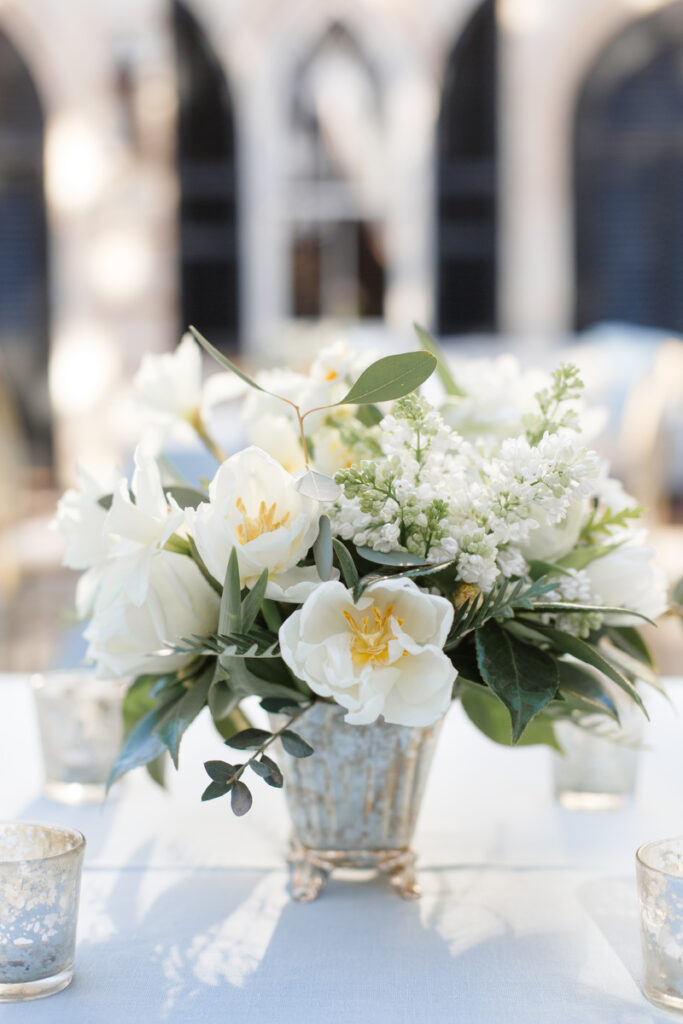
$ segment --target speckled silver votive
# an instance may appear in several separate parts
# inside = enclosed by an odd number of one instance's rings
[[[46,672],[34,675],[31,680],[33,689],[45,769],[45,792],[47,796],[62,803],[75,804],[100,801],[105,797],[106,783],[123,741],[122,706],[126,683],[116,680],[99,680],[91,667]]]
[[[65,988],[72,979],[81,872],[86,842],[81,832],[65,827],[26,823],[0,823],[0,1002],[24,1001],[53,994]]]
[[[683,1013],[683,838],[646,843],[638,849],[636,856],[643,962],[642,984],[644,993],[651,1002],[668,1010]]]

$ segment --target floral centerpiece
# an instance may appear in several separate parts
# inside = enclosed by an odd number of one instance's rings
[[[145,357],[135,385],[151,421],[193,431],[218,461],[212,481],[185,481],[146,436],[135,451],[132,481],[119,475],[101,484],[83,473],[81,490],[68,491],[59,503],[57,523],[66,541],[65,564],[84,571],[77,590],[78,612],[87,619],[88,654],[105,676],[135,678],[126,700],[127,738],[110,779],[146,763],[155,772],[166,751],[177,765],[181,736],[205,705],[234,755],[227,761],[208,761],[205,800],[228,797],[237,816],[250,810],[254,776],[277,788],[285,781],[297,838],[295,895],[312,899],[335,864],[372,862],[385,869],[404,895],[417,893],[410,839],[439,724],[454,698],[485,734],[504,744],[555,743],[554,724],[560,718],[618,714],[609,687],[617,686],[642,708],[638,680],[656,681],[649,652],[636,627],[664,611],[664,585],[637,521],[640,511],[587,443],[577,370],[563,365],[548,379],[520,373],[509,360],[452,371],[431,337],[418,328],[421,349],[372,361],[340,343],[321,353],[308,374],[271,370],[250,379],[192,328],[174,354]],[[240,421],[248,446],[227,456],[210,430],[211,405],[227,395],[242,401]],[[270,716],[269,728],[252,726],[242,703],[256,697]],[[201,346],[227,371],[202,381]],[[420,391],[436,369],[431,403]]]

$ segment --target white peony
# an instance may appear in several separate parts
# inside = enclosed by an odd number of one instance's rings
[[[344,719],[351,724],[369,724],[381,714],[388,723],[409,726],[426,726],[438,720],[448,709],[457,672],[443,650],[453,618],[453,607],[446,599],[423,592],[409,579],[397,579],[371,585],[355,605],[350,591],[340,582],[323,582],[307,599],[303,607],[292,614],[280,628],[279,637],[283,661],[320,696],[332,698],[349,712]]]
[[[635,543],[627,543],[616,548],[587,565],[584,570],[590,581],[592,592],[596,603],[610,606],[627,608],[655,619],[665,611],[667,606],[667,588],[665,573],[653,560],[654,552],[652,548]],[[604,620],[608,625],[641,626],[643,622],[635,617],[615,613],[605,615]]]
[[[209,488],[209,502],[200,504],[196,511],[186,510],[189,527],[201,557],[212,576],[222,584],[232,549],[237,552],[242,586],[253,586],[266,568],[273,579],[272,586],[277,587],[279,578],[297,567],[297,563],[308,553],[317,536],[320,510],[318,502],[299,493],[296,488],[296,480],[274,459],[258,448],[250,447],[226,459],[218,470]],[[320,582],[316,572],[309,571],[311,585]],[[278,600],[287,600],[278,592]]]
[[[151,564],[147,597],[142,607],[136,605],[120,590],[115,600],[96,603],[94,615],[84,634],[88,644],[88,659],[96,662],[102,676],[117,678],[147,673],[176,672],[194,657],[186,654],[159,654],[167,643],[178,643],[181,638],[213,633],[217,630],[219,599],[190,558],[179,554],[164,552]]]

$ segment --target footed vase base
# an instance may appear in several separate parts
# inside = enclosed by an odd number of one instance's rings
[[[416,853],[409,847],[372,851],[334,850],[307,848],[293,839],[290,846],[289,861],[292,866],[292,897],[299,902],[311,902],[319,896],[324,887],[331,872],[339,868],[348,868],[364,870],[371,869],[384,873],[399,895],[405,899],[418,899],[421,892],[416,876]]]

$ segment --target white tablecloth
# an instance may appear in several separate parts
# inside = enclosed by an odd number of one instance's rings
[[[301,906],[290,901],[284,858],[288,823],[282,794],[254,781],[255,807],[245,819],[234,819],[225,800],[201,805],[199,797],[207,781],[202,762],[227,755],[208,720],[200,718],[187,734],[181,752],[181,770],[164,793],[141,770],[125,781],[118,798],[103,806],[68,808],[41,797],[42,765],[30,690],[24,677],[0,677],[0,817],[68,823],[82,830],[88,841],[82,892],[75,980],[69,989],[44,1001],[0,1007],[1,1024],[132,1024],[162,1021],[249,1024],[421,1024],[428,1021],[500,1024],[641,1024],[674,1019],[651,1006],[639,991],[640,960],[633,855],[641,841],[683,833],[683,727],[683,685],[672,682],[674,709],[653,692],[648,702],[652,712],[635,803],[618,812],[582,815],[561,810],[552,800],[551,752],[536,747],[509,751],[487,741],[465,719],[459,706],[450,711],[437,753],[417,837],[424,896],[417,904],[400,901],[382,880],[332,880],[317,903]]]

